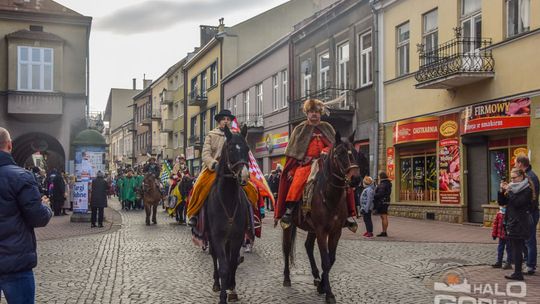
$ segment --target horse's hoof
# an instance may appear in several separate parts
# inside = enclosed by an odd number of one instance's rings
[[[319,287],[321,283],[321,280],[319,279],[314,279],[313,283],[315,287]]]
[[[326,303],[329,304],[335,304],[336,302],[335,296],[331,294],[330,295],[326,295]]]
[[[145,225],[150,226],[150,223],[148,222],[145,223],[147,224]]]
[[[239,300],[237,299],[239,299],[237,294],[233,292],[234,293],[229,293],[227,297],[227,300],[231,302],[235,302]]]
[[[212,290],[214,291],[212,292],[219,292],[221,290],[219,285],[216,284],[214,285]]]
[[[317,285],[317,291],[319,294],[323,294],[325,293],[323,288],[322,284],[319,283],[318,287]]]
[[[284,280],[283,285],[285,287],[291,287],[291,281],[289,280]]]
[[[152,221],[152,224],[157,224],[157,221]]]

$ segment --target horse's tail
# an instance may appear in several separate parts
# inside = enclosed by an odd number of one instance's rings
[[[289,255],[290,262],[291,266],[295,267],[295,244],[297,232],[297,228],[294,224],[290,226],[291,232],[291,249]]]

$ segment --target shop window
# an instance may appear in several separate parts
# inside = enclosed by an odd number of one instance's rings
[[[514,167],[516,158],[521,154],[527,154],[528,151],[526,137],[513,137],[511,138],[497,139],[489,141],[489,162],[490,166],[489,170],[490,180],[490,201],[495,202],[497,199],[497,195],[501,181],[504,180],[509,182],[510,170]]]
[[[400,201],[424,201],[435,202],[437,199],[437,159],[434,148],[432,151],[427,151],[422,153],[416,152],[400,152],[400,193],[399,191]]]

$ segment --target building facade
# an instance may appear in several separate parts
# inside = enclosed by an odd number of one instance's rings
[[[0,0],[0,83],[0,125],[10,131],[14,146],[13,156],[20,166],[34,166],[32,155],[41,154],[46,161],[48,169],[67,169],[69,162],[74,156],[71,145],[72,138],[86,127],[86,116],[88,109],[88,78],[89,38],[92,19],[50,0],[38,1],[34,0],[22,1]]]
[[[535,74],[540,68],[536,50],[540,41],[540,3],[536,1],[499,0],[403,1],[373,1],[378,27],[379,54],[378,69],[380,73],[379,115],[385,131],[381,134],[385,144],[381,161],[393,181],[393,188],[391,213],[396,215],[453,222],[467,222],[491,224],[492,216],[498,207],[495,202],[500,181],[508,179],[517,155],[523,154],[531,156],[533,167],[540,167],[540,85]]]
[[[159,140],[157,129],[157,125],[160,124],[161,114],[161,110],[158,104],[154,105],[152,95],[151,80],[143,79],[143,90],[138,94],[133,97],[133,119],[134,123],[133,132],[133,165],[142,165],[152,156],[156,157],[161,152],[161,148],[158,144]]]
[[[342,136],[349,136],[355,130],[355,147],[370,159],[371,169],[376,166],[375,162],[377,151],[377,135],[376,102],[373,78],[373,21],[371,8],[368,1],[352,1],[340,1],[299,24],[291,35],[290,50],[292,57],[290,61],[291,81],[290,123],[292,128],[306,119],[302,107],[305,100],[311,98],[318,98],[328,103],[330,114],[321,118],[332,124]]]
[[[223,80],[223,91],[225,103],[224,108],[228,109],[235,114],[240,125],[246,125],[248,129],[248,143],[254,156],[258,160],[262,173],[270,173],[279,163],[284,167],[285,158],[284,153],[288,143],[289,134],[288,89],[288,66],[289,36],[286,36],[238,68]]]

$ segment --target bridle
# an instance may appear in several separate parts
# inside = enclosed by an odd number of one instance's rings
[[[347,162],[344,167],[339,160],[336,152],[337,148],[333,146],[331,154],[331,159],[332,163],[339,171],[339,175],[332,171],[332,176],[336,178],[344,184],[342,185],[336,185],[330,182],[332,186],[339,188],[349,188],[351,181],[347,176],[347,173],[351,170],[359,167],[356,162],[354,156],[352,149],[347,149]]]
[[[225,158],[227,165],[227,169],[233,173],[227,174],[229,173],[222,174],[223,177],[228,178],[236,179],[236,180],[239,184],[243,186],[243,181],[242,183],[241,176],[242,170],[245,166],[249,169],[249,163],[246,161],[242,159],[236,162],[231,164],[230,162],[229,149],[229,143],[225,141]]]

